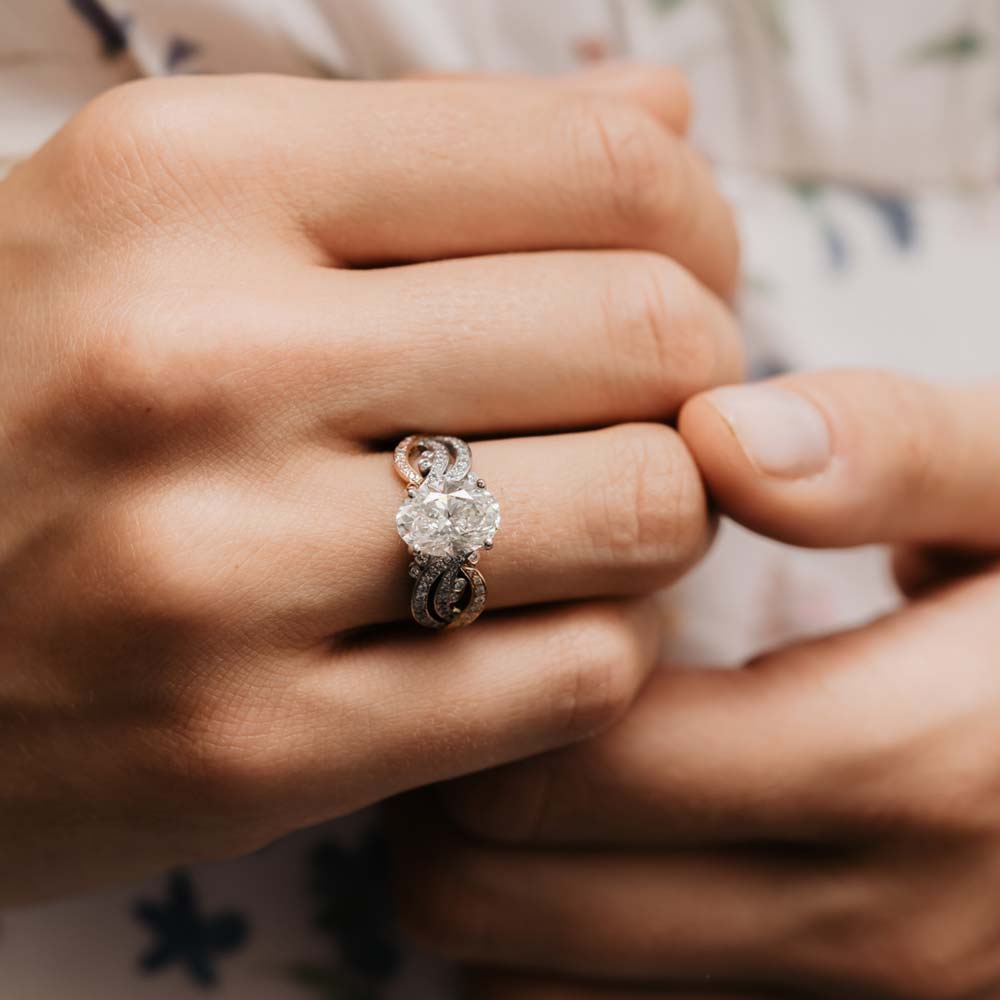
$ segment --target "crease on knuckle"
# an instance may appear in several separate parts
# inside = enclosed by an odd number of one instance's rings
[[[81,201],[79,191],[102,206],[104,216],[125,223],[122,233],[153,231],[160,235],[167,231],[171,218],[184,209],[188,231],[193,218],[207,232],[219,223],[218,213],[206,213],[206,193],[217,203],[223,193],[220,180],[234,160],[229,144],[219,142],[219,122],[228,120],[225,107],[210,108],[205,101],[223,101],[191,79],[170,78],[133,81],[113,88],[92,99],[63,129],[52,147],[60,162],[59,182],[74,201]],[[244,194],[239,188],[231,190],[231,197],[242,199]]]
[[[703,547],[705,532],[705,507],[699,479],[690,459],[678,463],[679,444],[673,431],[660,425],[622,425],[609,432],[604,450],[608,467],[604,474],[594,477],[588,532],[596,560],[610,570],[625,574],[633,584],[652,585],[668,580],[680,563],[686,565]]]
[[[142,81],[128,83],[108,90],[93,99],[72,119],[58,139],[58,148],[67,154],[63,160],[68,181],[82,185],[95,195],[111,195],[118,201],[129,200],[144,213],[149,211],[148,193],[155,188],[172,143],[171,136],[175,130],[170,123],[177,116],[171,114],[170,85],[164,81]]]
[[[635,696],[640,655],[638,637],[622,612],[611,605],[579,614],[557,635],[561,654],[566,666],[554,696],[553,708],[558,729],[570,743],[586,738],[606,729],[622,718]]]
[[[707,294],[688,272],[667,257],[649,252],[631,252],[626,255],[623,273],[614,275],[605,294],[605,311],[608,339],[616,355],[629,350],[635,354],[634,372],[644,387],[655,386],[663,401],[664,413],[694,393],[713,384],[719,367],[718,342],[715,334],[716,320],[710,311]],[[635,384],[623,386],[623,391],[635,395]]]
[[[935,495],[947,485],[941,481],[948,463],[942,462],[935,443],[940,441],[945,415],[928,403],[934,399],[919,382],[888,371],[838,372],[832,378],[834,387],[850,388],[854,398],[873,401],[875,405],[874,413],[883,420],[893,446],[882,452],[880,503],[872,503],[868,490],[859,490],[851,494],[846,514],[869,526],[871,531],[880,531],[884,520],[903,503],[908,506],[912,499]],[[851,431],[859,440],[870,434],[867,424],[859,422]]]
[[[611,216],[600,220],[605,227],[610,222],[623,240],[653,232],[662,224],[665,206],[669,200],[665,177],[670,168],[671,144],[657,123],[643,110],[626,102],[588,98],[575,102],[576,143],[586,190],[598,189],[606,192],[605,197],[592,199],[598,210]]]

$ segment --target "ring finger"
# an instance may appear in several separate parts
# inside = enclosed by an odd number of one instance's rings
[[[502,521],[495,548],[481,562],[489,586],[491,608],[591,597],[646,593],[680,575],[702,555],[711,540],[712,526],[698,472],[677,433],[659,424],[629,424],[580,434],[488,441],[473,446],[473,471],[484,478],[501,505]],[[407,553],[393,526],[394,511],[406,494],[386,453],[355,458],[356,470],[347,483],[311,486],[310,493],[364,514],[364,525],[349,539],[333,539],[333,563],[348,567],[355,581],[351,595],[339,594],[326,611],[328,631],[408,617],[409,589],[406,575]],[[289,556],[300,568],[308,563],[288,547]],[[328,469],[330,462],[313,464],[313,469]]]

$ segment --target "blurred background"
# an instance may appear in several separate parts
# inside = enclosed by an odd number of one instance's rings
[[[614,58],[678,65],[689,77],[695,97],[694,143],[711,160],[736,207],[745,244],[745,282],[739,305],[756,377],[808,366],[883,366],[946,379],[1000,374],[1000,2],[993,0],[141,0],[139,0],[0,0],[0,173],[30,153],[93,95],[117,83],[145,75],[266,71],[333,78],[382,78],[428,71],[561,73]],[[129,1000],[214,994],[243,1000],[317,997],[329,1000],[416,1000],[446,996],[443,976],[400,948],[390,924],[381,844],[363,817],[296,837],[244,861],[198,868],[99,896],[6,915],[0,925],[0,1000]],[[664,599],[674,654],[700,661],[733,662],[766,644],[862,620],[894,601],[879,551],[801,554],[727,527],[707,564]]]

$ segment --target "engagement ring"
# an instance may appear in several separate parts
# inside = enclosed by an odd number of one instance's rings
[[[500,507],[484,481],[471,472],[471,453],[468,444],[457,437],[411,435],[400,442],[395,451],[395,467],[407,485],[407,495],[396,515],[397,530],[414,558],[409,570],[414,582],[411,604],[412,617],[420,624],[431,629],[458,628],[471,624],[483,610],[486,600],[486,581],[477,566],[481,549],[490,549],[500,524]]]

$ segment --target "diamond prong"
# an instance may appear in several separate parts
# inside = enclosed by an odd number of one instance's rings
[[[492,538],[488,538],[483,542],[483,547],[488,550],[493,548],[494,542]]]
[[[416,485],[412,484],[408,486],[406,491],[408,497],[412,498],[416,495],[417,491]]]
[[[482,478],[477,478],[476,483],[477,487],[481,489],[486,489],[486,481]]]

